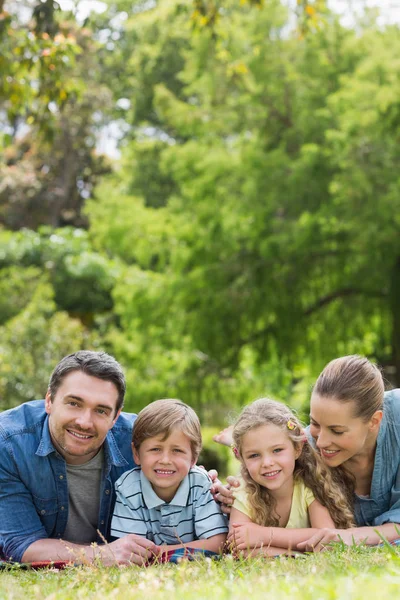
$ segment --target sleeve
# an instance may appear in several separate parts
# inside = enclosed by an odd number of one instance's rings
[[[241,512],[251,519],[250,508],[247,498],[247,494],[244,488],[242,486],[241,488],[232,490],[234,497],[233,507]],[[243,484],[241,481],[241,487]]]
[[[119,479],[115,484],[116,500],[111,525],[111,536],[114,538],[120,538],[131,533],[148,539],[152,539],[152,533],[147,524],[149,520],[145,515],[141,491],[130,495],[130,486],[126,485],[126,480],[121,483]]]
[[[382,514],[375,518],[372,525],[377,526],[382,525],[386,523],[396,523],[400,524],[400,465],[399,465],[396,476],[395,484],[392,486],[390,498],[390,508]]]
[[[219,505],[214,499],[210,491],[211,486],[211,482],[207,477],[199,495],[195,498],[193,503],[194,517],[195,532],[197,539],[207,539],[218,534],[227,533],[228,531],[227,521],[221,510]]]
[[[37,512],[31,493],[22,481],[12,456],[12,450],[8,441],[0,436],[0,543],[3,555],[10,560],[21,562],[24,553],[31,544],[41,539],[47,539],[48,535]]]
[[[390,491],[389,508],[383,513],[373,520],[373,525],[378,526],[387,523],[396,523],[400,524],[400,435],[400,389],[395,389],[385,393],[385,407],[384,412],[387,412],[386,446],[388,455],[384,465],[390,469],[390,460],[392,460],[392,473],[396,473],[395,479]]]
[[[305,486],[304,487],[304,501],[307,508],[310,506],[315,499],[315,497],[311,489]]]

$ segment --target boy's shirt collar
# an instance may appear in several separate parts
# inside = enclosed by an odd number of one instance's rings
[[[189,474],[182,481],[173,499],[168,503],[157,496],[151,485],[141,469],[140,474],[140,478],[143,498],[148,509],[153,509],[159,506],[166,504],[183,507],[187,506],[187,501],[189,493]]]

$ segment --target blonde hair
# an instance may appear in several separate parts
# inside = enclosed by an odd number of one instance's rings
[[[136,450],[138,451],[143,441],[152,437],[163,435],[163,440],[167,439],[174,430],[180,431],[189,439],[191,447],[193,461],[197,461],[202,445],[202,440],[200,423],[198,417],[193,409],[179,400],[175,399],[161,399],[153,402],[140,411],[134,424],[133,431],[132,442]]]
[[[384,382],[379,368],[367,359],[358,355],[349,355],[330,361],[319,376],[312,392],[322,398],[327,397],[343,402],[353,402],[355,407],[355,417],[361,418],[365,422],[369,421],[375,412],[383,408],[384,396]]]
[[[281,428],[287,435],[296,449],[301,449],[301,453],[296,460],[293,476],[295,480],[301,479],[307,487],[311,490],[318,501],[327,508],[337,528],[346,528],[354,525],[354,518],[352,510],[352,499],[340,487],[334,480],[329,469],[322,461],[320,457],[311,445],[306,440],[302,424],[289,408],[283,404],[266,398],[262,398],[245,407],[234,426],[233,433],[233,439],[241,461],[241,473],[244,480],[250,506],[251,517],[254,523],[265,526],[279,526],[279,519],[275,512],[276,502],[267,489],[256,482],[252,479],[245,465],[242,453],[242,444],[243,436],[249,431],[264,425],[272,424]]]

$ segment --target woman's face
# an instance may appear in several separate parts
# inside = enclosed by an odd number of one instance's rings
[[[355,416],[356,406],[354,401],[343,402],[327,397],[323,397],[313,394],[311,398],[310,413],[310,433],[314,439],[324,461],[329,467],[336,467],[358,455],[368,454],[370,449],[374,446],[381,418],[381,411],[377,411],[370,421],[366,422]]]

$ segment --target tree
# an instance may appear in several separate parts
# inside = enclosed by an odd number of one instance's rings
[[[342,353],[358,351],[394,365],[397,351],[392,339],[398,325],[393,310],[398,298],[392,278],[398,255],[397,156],[396,54],[399,49],[395,31],[370,29],[358,34],[341,26],[333,16],[326,16],[326,26],[299,42],[298,37],[288,35],[285,13],[277,2],[255,11],[228,1],[213,31],[208,28],[181,37],[180,56],[184,67],[166,74],[155,68],[167,43],[165,29],[160,43],[152,44],[152,61],[146,71],[146,89],[138,69],[137,96],[146,92],[152,111],[134,114],[134,136],[126,151],[132,171],[122,170],[119,181],[99,189],[96,200],[88,203],[92,239],[130,264],[112,292],[122,331],[111,338],[116,352],[125,359],[132,380],[146,399],[159,390],[181,394],[198,407],[212,398],[229,403],[235,398],[243,400],[265,389],[290,397],[299,378],[316,374],[326,361]],[[177,4],[159,2],[155,8],[135,16],[135,29],[142,37],[130,60],[142,65],[151,40],[155,41],[166,14],[171,22],[170,32],[185,31]],[[169,182],[163,202],[152,203],[140,181],[140,156],[154,143],[159,144],[149,171]],[[148,141],[142,132],[151,127],[158,142]],[[367,139],[368,161],[360,149]],[[172,81],[182,82],[179,90],[173,89]],[[362,100],[365,111],[356,110]]]
[[[82,347],[91,347],[95,343],[95,339],[89,336],[78,319],[71,319],[65,312],[56,312],[51,286],[43,278],[37,282],[36,289],[30,301],[23,310],[0,327],[0,396],[1,400],[0,407],[3,410],[29,400],[43,398],[47,390],[49,376],[57,362],[64,356]]]
[[[0,139],[0,147],[4,150],[0,165],[0,221],[5,227],[16,230],[22,227],[36,228],[45,224],[57,227],[65,225],[87,226],[80,209],[101,174],[110,172],[110,163],[96,152],[96,136],[111,101],[111,94],[106,87],[95,84],[98,44],[92,40],[90,31],[67,19],[53,0],[31,3],[26,6],[12,6],[14,13],[2,12],[0,22],[0,41],[3,45],[0,60],[0,108],[3,112],[5,133]],[[31,18],[25,18],[24,8],[31,13]]]

